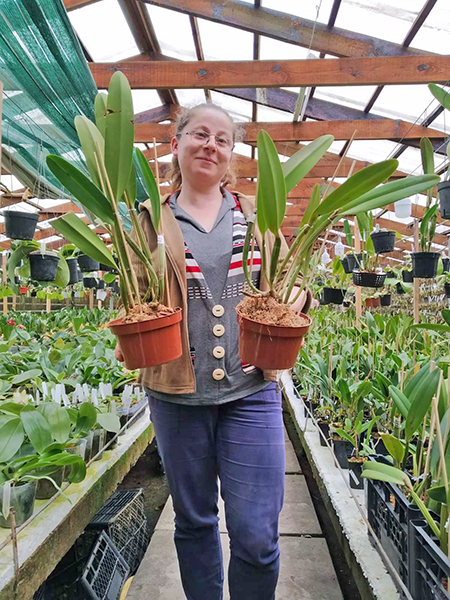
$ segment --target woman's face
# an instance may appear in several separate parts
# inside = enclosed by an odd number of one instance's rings
[[[203,185],[209,187],[215,184],[219,185],[228,169],[232,158],[233,130],[232,125],[228,117],[219,110],[205,108],[195,112],[178,138],[172,138],[172,152],[178,159],[183,180],[193,182],[196,187]],[[200,132],[204,134],[213,134],[209,138],[199,139],[202,135],[196,135]],[[232,142],[229,144],[224,146],[224,142]]]

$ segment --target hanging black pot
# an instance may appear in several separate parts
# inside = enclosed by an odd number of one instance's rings
[[[391,294],[387,294],[380,297],[381,305],[382,306],[390,306],[391,304]]]
[[[56,279],[57,269],[60,257],[50,253],[37,251],[29,254],[30,264],[30,273],[31,279],[38,281],[53,281]]]
[[[108,283],[106,284],[108,288],[110,288],[113,293],[120,293],[120,290],[119,285],[117,281],[112,281],[114,282]]]
[[[412,271],[406,270],[402,270],[402,276],[403,282],[408,283],[412,283],[413,281],[413,276]]]
[[[450,181],[445,181],[438,184],[437,187],[439,195],[439,206],[440,214],[443,219],[450,219]]]
[[[374,247],[374,249],[377,254],[384,253],[388,253],[393,251],[395,246],[395,231],[380,231],[378,232],[373,232],[370,234]]]
[[[396,286],[396,292],[399,294],[404,294],[406,293],[402,286],[400,282],[398,282]]]
[[[98,280],[97,285],[97,289],[104,289],[105,287],[105,281],[103,280]]]
[[[442,258],[443,268],[443,272],[450,272],[450,258],[444,257]]]
[[[339,464],[342,469],[348,469],[348,458],[350,457],[353,450],[353,445],[347,440],[338,439],[333,439],[333,450],[337,460]]]
[[[440,252],[413,252],[411,255],[413,268],[412,272],[413,278],[434,278],[437,274],[438,263],[440,256]]]
[[[355,254],[348,254],[344,257],[347,259],[348,271],[345,272],[347,273],[352,273],[356,266]]]
[[[78,264],[80,268],[81,272],[87,272],[98,271],[100,266],[99,262],[84,254],[80,254],[78,257]]]
[[[390,271],[386,271],[386,281],[388,280],[392,280],[397,279],[397,277],[394,273]]]
[[[97,279],[94,277],[83,277],[83,284],[85,288],[94,289],[98,288],[97,287]]]
[[[9,239],[28,240],[33,239],[37,223],[39,218],[39,214],[20,211],[5,211],[3,214],[5,221],[5,234]]]
[[[445,283],[444,287],[445,289],[445,294],[447,298],[450,298],[450,283]]]
[[[319,304],[322,305],[326,305],[330,303],[328,302],[326,302],[323,297],[324,296],[320,296],[319,299]]]
[[[333,288],[327,287],[323,287],[323,296],[325,304],[330,304],[342,305],[346,291],[345,289]]]
[[[369,287],[378,288],[383,286],[386,277],[386,273],[378,273],[359,271],[353,271],[353,284],[362,287]]]
[[[346,274],[350,274],[352,272],[349,267],[349,265],[348,256],[344,256],[341,260],[342,265],[344,270]]]
[[[102,263],[100,263],[99,266],[99,270],[101,271],[108,272],[116,274],[119,272],[117,270],[109,266]]]
[[[73,258],[67,258],[66,261],[68,265],[70,273],[69,285],[75,284],[79,281],[78,274],[78,262],[76,257],[71,257]]]

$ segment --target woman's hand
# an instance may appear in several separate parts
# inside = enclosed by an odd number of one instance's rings
[[[124,357],[119,345],[120,344],[116,344],[115,351],[115,358],[120,362],[124,362]]]
[[[306,302],[307,298],[307,294],[305,290],[303,290],[300,294],[297,300],[290,306],[293,311],[297,313],[301,312]],[[293,300],[297,295],[300,289],[299,287],[295,286],[294,286],[291,293],[290,298],[290,300]]]

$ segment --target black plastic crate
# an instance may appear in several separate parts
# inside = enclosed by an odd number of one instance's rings
[[[439,547],[425,520],[410,520],[409,525],[409,570],[410,574],[409,589],[414,600],[450,600],[449,586],[450,578],[450,561]]]
[[[106,533],[102,531],[86,566],[81,579],[81,587],[85,590],[87,598],[94,600],[119,600],[123,586],[128,578],[130,570],[128,565]]]
[[[89,523],[85,533],[91,535],[100,531],[105,531],[129,566],[131,574],[135,573],[144,555],[150,541],[150,533],[145,513],[144,497],[142,488],[135,490],[120,490],[114,493]]]
[[[367,479],[367,502],[368,520],[388,557],[404,583],[408,588],[409,582],[408,539],[408,522],[413,518],[417,517],[420,513],[415,506],[410,504],[399,488],[386,482]],[[369,536],[373,543],[372,536]]]

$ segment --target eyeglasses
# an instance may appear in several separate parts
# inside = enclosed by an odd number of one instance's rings
[[[185,135],[189,135],[191,139],[191,142],[197,145],[201,145],[209,143],[210,138],[214,136],[216,147],[222,150],[232,151],[234,147],[234,142],[228,138],[207,133],[203,131],[192,131],[190,132],[184,132]],[[180,133],[177,137],[181,137]]]

